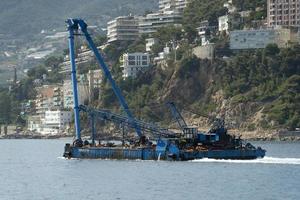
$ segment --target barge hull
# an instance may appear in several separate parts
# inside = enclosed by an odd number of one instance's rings
[[[240,159],[238,160],[247,159],[255,159],[260,157],[264,157],[265,151],[261,149],[247,150],[219,150],[197,151],[189,152],[183,151],[179,151],[178,155],[172,154],[168,151],[164,152],[158,152],[154,149],[150,148],[141,148],[133,149],[113,147],[80,147],[66,146],[65,150],[64,157],[68,158],[91,159],[117,159],[140,160],[191,160],[207,158],[216,159]]]

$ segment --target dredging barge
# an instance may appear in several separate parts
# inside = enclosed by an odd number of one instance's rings
[[[179,133],[175,133],[169,130],[161,128],[154,124],[135,119],[130,110],[119,88],[112,77],[108,67],[106,65],[103,58],[95,45],[87,30],[87,24],[81,19],[67,19],[69,35],[69,44],[73,91],[76,138],[72,144],[66,144],[63,156],[67,158],[92,159],[124,159],[157,160],[167,160],[182,161],[206,158],[221,159],[254,159],[265,156],[265,150],[259,147],[255,147],[251,144],[228,134],[224,125],[224,121],[220,119],[215,120],[213,126],[207,133],[199,132],[197,128],[188,126],[181,115],[178,111],[174,103],[169,102],[168,105],[174,118],[177,122],[182,131]],[[87,106],[78,104],[78,95],[76,73],[76,68],[74,42],[74,35],[84,35],[90,48],[94,53],[97,61],[105,76],[110,83],[114,92],[127,116],[118,114],[105,110],[97,110]],[[95,120],[97,119],[113,122],[123,127],[128,127],[134,129],[138,138],[136,141],[132,141],[128,144],[122,143],[122,145],[108,144],[102,145],[100,142],[96,145],[95,138],[96,133]],[[91,141],[83,141],[81,138],[80,123],[80,111],[88,114],[91,124]],[[80,30],[82,34],[78,34]]]

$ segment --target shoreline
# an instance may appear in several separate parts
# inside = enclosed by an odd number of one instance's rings
[[[231,129],[233,130],[229,130],[229,133],[246,141],[300,141],[300,131],[289,131],[267,130],[244,131],[240,131],[236,129]],[[0,135],[0,139],[59,139],[68,138],[70,139],[74,138],[74,135],[67,134],[53,135],[42,135],[30,132],[22,132],[18,133],[12,133],[5,135]],[[106,134],[101,136],[101,140],[122,140],[122,137],[117,136],[113,136],[109,134]],[[88,135],[83,135],[83,140],[88,139],[91,137]]]
[[[60,136],[60,135],[49,136],[33,135],[9,135],[3,136],[5,135],[1,135],[0,138],[0,140],[6,140],[10,139],[14,140],[18,139],[22,140],[45,140],[64,139],[72,139],[75,137],[73,136],[68,136],[64,135]],[[300,137],[285,137],[281,138],[277,137],[265,138],[260,137],[254,138],[256,137],[246,138],[242,137],[243,140],[248,141],[252,141],[256,142],[263,141],[267,141],[272,142],[270,141],[279,142],[300,142]],[[110,138],[103,138],[103,140],[122,140],[122,138],[117,138],[114,137]],[[85,135],[84,138],[86,137]]]
[[[0,136],[0,140],[3,139],[50,139],[48,140],[53,139],[58,139],[69,138],[73,138],[73,136],[69,136],[63,135],[64,136],[56,135],[50,136],[34,135],[2,135]]]

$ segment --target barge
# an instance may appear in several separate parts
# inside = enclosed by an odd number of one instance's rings
[[[122,147],[97,147],[89,146],[77,147],[66,143],[64,157],[67,158],[90,159],[116,159],[139,160],[160,160],[179,161],[183,161],[199,159],[205,158],[218,159],[246,160],[261,158],[265,157],[265,150],[261,149],[260,147],[256,148],[246,149],[231,149],[223,150],[225,149],[213,150],[181,150],[175,146],[166,145],[164,149],[153,147],[136,147],[132,148]]]
[[[255,147],[251,144],[228,134],[222,119],[216,119],[211,129],[207,132],[199,132],[197,128],[188,126],[173,102],[169,102],[168,105],[174,118],[177,122],[182,132],[176,133],[160,127],[155,124],[149,123],[136,119],[131,112],[124,97],[114,80],[102,56],[93,41],[88,32],[86,23],[81,19],[67,19],[69,35],[69,48],[71,67],[71,73],[73,89],[75,123],[76,137],[72,144],[68,143],[65,147],[63,156],[67,158],[90,159],[114,159],[167,160],[182,161],[206,158],[221,159],[254,159],[264,157],[266,151],[259,147]],[[105,110],[97,110],[93,108],[78,104],[78,97],[74,41],[75,35],[84,35],[89,46],[94,53],[99,65],[108,81],[111,85],[114,93],[119,101],[122,108],[126,115],[121,115]],[[125,126],[136,132],[137,140],[125,144],[123,139],[122,145],[110,143],[102,145],[100,140],[96,145],[96,131],[95,120],[97,119],[104,121],[110,121],[123,127],[123,132]],[[91,141],[83,141],[81,137],[80,122],[80,111],[87,114],[91,124]]]

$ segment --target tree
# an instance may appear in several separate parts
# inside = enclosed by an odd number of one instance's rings
[[[277,55],[280,51],[280,50],[277,45],[278,44],[268,44],[265,49],[264,52],[266,57],[267,56],[273,56]]]
[[[0,95],[0,124],[9,124],[11,121],[11,99],[7,92],[1,92]]]

